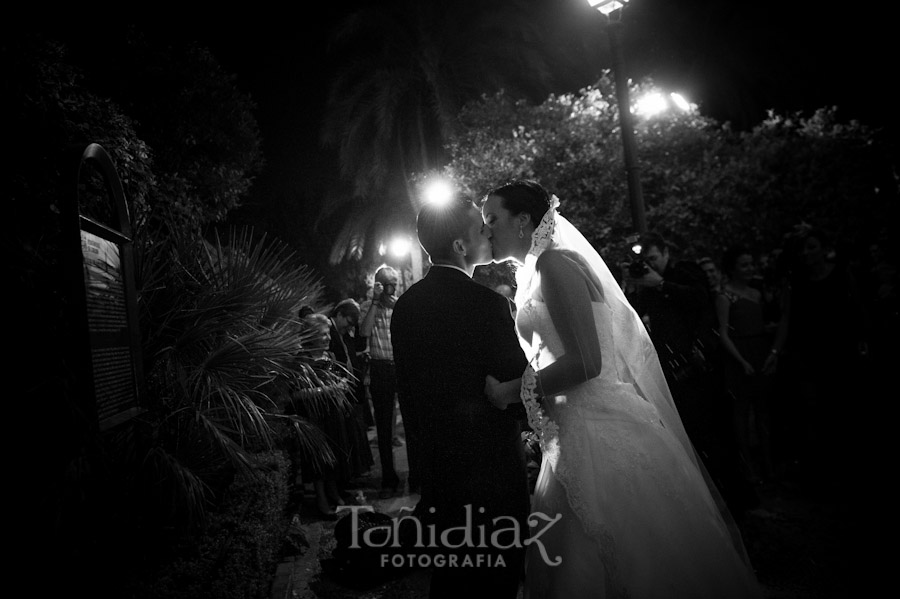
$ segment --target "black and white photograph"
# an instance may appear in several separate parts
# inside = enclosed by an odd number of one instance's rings
[[[24,6],[6,15],[0,40],[7,139],[3,172],[9,337],[6,362],[9,475],[9,580],[18,595],[123,599],[395,599],[481,597],[517,599],[807,599],[879,596],[890,582],[889,456],[900,321],[896,288],[900,218],[895,26],[889,3],[745,2],[714,0],[349,0],[318,5]]]

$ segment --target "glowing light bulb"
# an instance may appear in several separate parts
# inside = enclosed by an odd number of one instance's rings
[[[426,201],[431,204],[444,205],[448,203],[453,197],[453,189],[447,181],[441,179],[437,179],[428,184],[424,191],[424,197]]]
[[[677,107],[686,112],[691,111],[691,105],[681,94],[675,93],[671,93],[670,97]]]
[[[652,116],[664,112],[668,107],[668,103],[664,95],[658,92],[653,92],[640,97],[635,104],[635,111],[639,114],[646,117]]]
[[[396,257],[403,257],[409,253],[411,245],[409,239],[398,237],[390,240],[390,253]]]
[[[605,15],[608,15],[616,10],[623,8],[627,4],[629,0],[588,0],[589,5],[595,8]]]

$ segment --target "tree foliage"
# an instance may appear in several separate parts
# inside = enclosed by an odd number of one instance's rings
[[[350,15],[336,30],[330,43],[336,72],[330,85],[322,136],[324,145],[337,149],[341,175],[348,185],[328,197],[320,217],[322,223],[339,214],[341,219],[330,259],[332,263],[371,256],[383,237],[395,230],[411,231],[414,220],[414,193],[406,178],[412,173],[441,168],[446,161],[443,146],[456,123],[455,117],[462,105],[485,90],[505,89],[520,96],[547,82],[546,63],[537,43],[541,32],[528,17],[530,4],[519,0],[489,3],[467,0],[448,3],[405,1],[368,6]]]
[[[302,264],[299,257],[278,240],[255,239],[249,230],[232,230],[229,239],[198,245],[190,239],[141,245],[138,254],[141,272],[145,273],[140,303],[148,385],[147,411],[137,429],[146,429],[154,441],[148,455],[162,473],[159,480],[193,480],[200,503],[180,494],[176,484],[169,502],[180,514],[199,512],[210,498],[203,488],[215,486],[216,476],[235,470],[252,470],[251,451],[273,448],[276,428],[289,430],[313,462],[334,460],[320,432],[308,421],[297,416],[286,416],[284,408],[292,389],[331,389],[326,393],[308,395],[309,412],[318,413],[346,405],[340,375],[320,365],[308,348],[315,333],[296,317],[302,305],[319,306],[323,289],[316,275]],[[182,477],[164,473],[171,468],[184,473]]]
[[[234,75],[225,71],[208,49],[195,43],[174,38],[161,39],[130,28],[104,39],[104,48],[83,48],[84,68],[91,86],[111,98],[134,119],[136,132],[153,151],[153,168],[158,180],[152,200],[155,215],[168,220],[167,225],[199,231],[209,224],[221,222],[229,212],[241,204],[263,164],[259,129],[254,115],[255,105],[252,99],[236,87]]]
[[[20,422],[35,422],[22,446],[31,447],[24,487],[36,510],[34,539],[61,552],[67,575],[89,576],[98,564],[122,563],[123,571],[203,521],[204,513],[219,500],[235,474],[259,472],[258,453],[290,435],[313,462],[331,457],[317,427],[299,417],[288,417],[281,410],[287,387],[314,390],[303,397],[312,413],[344,404],[342,379],[302,348],[312,333],[295,318],[300,304],[321,306],[321,284],[300,258],[277,241],[260,239],[245,229],[207,242],[202,235],[204,226],[218,221],[241,200],[259,163],[259,140],[249,104],[206,51],[198,48],[162,48],[136,40],[132,52],[102,53],[109,61],[93,62],[46,36],[26,34],[3,40],[4,94],[13,107],[11,131],[16,142],[6,193],[15,225],[4,238],[16,293],[13,339],[14,402],[23,412]],[[113,159],[131,211],[143,353],[148,392],[142,398],[143,414],[107,431],[97,431],[92,399],[73,383],[80,376],[70,340],[76,325],[67,317],[72,273],[64,270],[61,256],[75,252],[61,217],[76,199],[75,165],[88,143],[99,143]]]
[[[858,122],[839,122],[834,108],[823,108],[810,115],[774,115],[749,132],[740,132],[699,114],[694,106],[686,111],[672,110],[653,117],[636,118],[635,130],[641,181],[649,228],[660,231],[688,255],[718,254],[726,245],[738,242],[766,251],[780,245],[784,234],[801,221],[814,222],[853,242],[871,235],[891,222],[898,191],[891,147],[874,130]],[[593,244],[609,256],[620,257],[632,228],[614,86],[607,73],[595,84],[573,94],[552,95],[537,105],[499,93],[469,104],[459,116],[460,127],[447,147],[451,158],[445,173],[464,191],[476,197],[506,180],[521,177],[537,178],[562,200],[561,212],[576,224]],[[651,79],[630,85],[632,98],[658,90]]]

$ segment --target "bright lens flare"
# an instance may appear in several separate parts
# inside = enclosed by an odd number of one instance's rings
[[[447,205],[453,196],[453,190],[449,183],[443,180],[437,180],[428,184],[424,191],[424,198],[427,203],[438,205]]]
[[[675,93],[671,93],[670,97],[675,104],[682,110],[687,112],[691,110],[691,105],[681,94]]]
[[[395,238],[390,241],[389,250],[392,255],[399,258],[405,256],[410,252],[411,246],[410,240],[405,238]]]
[[[664,95],[657,92],[653,92],[645,95],[639,98],[635,105],[635,111],[642,116],[648,117],[656,115],[665,111],[668,107],[668,103]]]
[[[639,97],[635,103],[634,111],[638,114],[647,118],[655,116],[676,108],[684,112],[692,112],[694,107],[688,100],[678,93],[673,93],[665,94],[658,92],[651,92]]]

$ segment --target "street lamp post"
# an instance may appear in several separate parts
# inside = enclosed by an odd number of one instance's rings
[[[623,152],[630,202],[633,226],[637,233],[642,234],[647,231],[643,197],[636,155],[636,145],[631,115],[628,82],[624,72],[624,62],[621,49],[621,11],[630,0],[588,0],[589,4],[607,17],[606,31],[609,37],[623,146]]]

